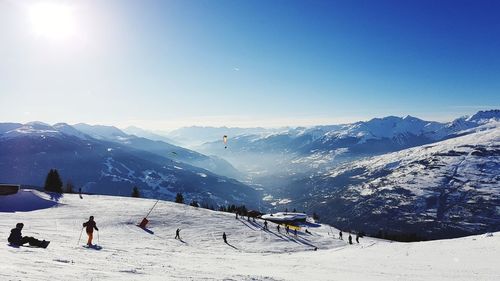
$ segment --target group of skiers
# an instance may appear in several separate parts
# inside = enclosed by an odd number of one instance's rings
[[[51,241],[42,240],[42,241],[32,237],[26,236],[23,237],[21,232],[24,226],[24,223],[17,223],[15,228],[11,230],[11,234],[8,238],[8,241],[11,245],[19,247],[27,243],[33,247],[37,247],[46,248]],[[96,246],[92,244],[93,238],[93,234],[94,230],[99,231],[93,216],[90,216],[88,221],[82,224],[84,229],[85,227],[88,238],[87,242],[87,246],[89,247]],[[177,228],[175,236],[175,240],[176,239],[182,240],[180,236],[180,228]],[[222,236],[224,243],[228,244],[227,240],[227,236],[225,232],[223,232]],[[286,233],[288,236],[290,229],[289,224],[285,226]],[[268,222],[264,220],[264,225],[263,229],[268,230]],[[348,241],[349,244],[353,244],[351,235],[349,232]],[[359,243],[360,234],[356,234],[355,241]],[[342,231],[339,231],[339,239],[343,240],[343,235]],[[278,223],[277,227],[277,231],[280,232],[280,226]],[[294,235],[297,236],[297,229],[294,229]],[[311,234],[306,228],[306,233]]]
[[[351,244],[353,244],[352,239],[351,233],[349,233],[348,239],[348,243]],[[360,237],[359,233],[356,233],[356,235],[355,239],[358,244],[359,244],[359,239]],[[341,230],[339,232],[339,239],[342,240],[343,240],[343,234]]]

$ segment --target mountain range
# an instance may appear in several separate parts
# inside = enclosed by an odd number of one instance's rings
[[[220,128],[192,127],[176,130],[173,135],[162,136],[137,128],[128,128],[139,135],[131,134],[112,126],[77,124],[72,126],[62,123],[51,125],[35,122],[25,124],[13,123],[0,123],[0,182],[42,185],[49,168],[57,168],[65,180],[70,180],[86,192],[129,196],[133,186],[139,186],[144,197],[172,200],[177,192],[183,192],[187,199],[217,205],[230,203],[258,207],[261,211],[293,209],[319,214],[323,221],[343,228],[374,233],[382,231],[398,234],[412,233],[424,239],[445,238],[499,230],[500,158],[500,110],[490,110],[459,118],[447,123],[422,120],[411,116],[401,117],[392,116],[340,125],[269,129],[257,128]],[[183,139],[193,141],[197,135],[198,141],[211,140],[195,147],[195,151],[165,142],[171,138],[181,144]],[[221,142],[224,135],[228,135],[228,143]]]
[[[45,177],[50,169],[57,168],[65,181],[69,180],[76,186],[85,192],[129,196],[133,186],[138,186],[144,197],[168,199],[172,200],[177,192],[181,192],[187,200],[195,200],[209,204],[241,203],[251,205],[257,205],[259,201],[258,192],[234,179],[218,175],[205,169],[189,164],[213,161],[207,156],[159,141],[154,141],[126,134],[114,127],[81,125],[72,126],[60,123],[53,126],[39,122],[32,122],[26,124],[4,123],[0,125],[0,181],[5,182],[39,186],[43,185]]]

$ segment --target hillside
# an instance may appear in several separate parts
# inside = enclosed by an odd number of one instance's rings
[[[463,136],[440,142],[408,149],[342,165],[323,174],[298,180],[287,189],[283,189],[280,197],[272,199],[278,201],[287,198],[288,208],[292,206],[316,211],[328,222],[344,227],[375,233],[379,231],[398,233],[414,233],[423,238],[431,239],[474,234],[500,230],[500,175],[500,127],[497,122],[486,124],[475,129],[464,131]]]
[[[500,233],[449,240],[415,243],[392,243],[367,237],[360,239],[361,244],[348,245],[343,241],[333,238],[329,233],[338,231],[326,225],[308,228],[312,235],[304,234],[301,230],[297,238],[278,233],[271,222],[269,233],[259,229],[263,222],[249,223],[245,220],[236,220],[233,214],[223,213],[167,202],[160,202],[150,216],[150,223],[148,232],[134,226],[153,205],[154,200],[99,196],[85,196],[82,200],[76,195],[65,195],[51,200],[49,195],[25,189],[22,193],[30,193],[29,198],[37,197],[36,205],[49,200],[58,204],[54,207],[25,212],[0,212],[0,237],[7,237],[11,228],[18,222],[24,222],[23,234],[52,241],[47,249],[8,247],[5,242],[0,244],[0,280],[171,280],[392,280],[499,280],[500,270],[496,265],[500,251]],[[77,245],[81,225],[91,215],[95,215],[99,231],[94,240],[102,246],[102,250],[85,249],[81,246],[85,237]],[[19,195],[0,197],[0,201],[21,202],[27,197]],[[181,228],[182,241],[173,239],[176,228]],[[229,245],[222,243],[221,232],[227,232]],[[312,251],[312,245],[317,246],[318,251]]]

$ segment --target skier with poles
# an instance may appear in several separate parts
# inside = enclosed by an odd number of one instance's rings
[[[94,228],[95,230],[99,231],[94,220],[94,216],[90,216],[88,221],[84,223],[83,222],[83,227],[86,228],[86,232],[88,236],[88,240],[87,245],[92,248],[93,232]]]
[[[179,227],[176,231],[176,234],[175,239],[183,240],[180,238],[180,231]]]
[[[264,221],[264,229],[267,230],[268,230],[268,225],[267,221]]]

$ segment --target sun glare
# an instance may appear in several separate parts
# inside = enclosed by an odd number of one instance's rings
[[[39,3],[29,7],[29,18],[36,36],[56,40],[65,40],[75,35],[76,29],[74,10],[71,6],[61,4],[47,3]]]

